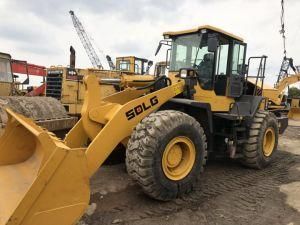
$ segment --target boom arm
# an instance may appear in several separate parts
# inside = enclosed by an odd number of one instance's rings
[[[78,35],[81,41],[90,60],[92,64],[95,68],[103,69],[103,67],[99,58],[86,32],[82,24],[74,13],[74,11],[69,11],[70,14],[72,19],[73,24]]]
[[[288,76],[280,80],[275,86],[275,88],[264,88],[263,91],[263,96],[267,98],[276,105],[279,106],[280,106],[282,102],[283,94],[284,89],[288,87],[288,86],[296,83],[300,81],[300,73],[296,73],[296,74]]]
[[[43,66],[41,66],[33,64],[27,63],[26,61],[16,60],[12,59],[11,61],[12,67],[12,71],[13,73],[17,73],[31,75],[46,77],[46,68]]]
[[[279,82],[276,86],[276,90],[277,88],[279,92],[283,92],[285,88],[286,88],[290,85],[294,84],[300,81],[300,73],[295,73],[297,74],[291,75],[286,77],[280,81]]]
[[[100,90],[96,76],[88,76],[85,81],[87,88],[85,99],[85,102],[82,109],[82,117],[78,124],[70,131],[65,140],[67,144],[73,148],[82,146],[86,143],[87,139],[93,140],[87,149],[86,152],[90,176],[97,170],[111,153],[115,147],[125,139],[130,136],[134,127],[144,118],[149,114],[157,109],[168,100],[181,93],[184,87],[184,82],[182,81],[149,94],[145,94],[150,90],[127,89],[106,98],[101,101],[99,97],[100,95]],[[86,137],[79,140],[78,137]],[[122,124],[122,128],[118,125]],[[113,134],[113,138],[111,138],[111,134]]]

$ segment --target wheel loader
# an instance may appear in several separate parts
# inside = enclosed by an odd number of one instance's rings
[[[71,45],[70,52],[70,67],[56,66],[52,66],[47,69],[46,92],[46,96],[54,98],[60,101],[65,108],[68,114],[72,116],[80,117],[80,114],[84,99],[85,88],[83,82],[83,78],[88,75],[95,75],[98,79],[100,84],[102,85],[101,90],[101,96],[108,96],[133,85],[138,86],[143,86],[154,81],[154,76],[148,75],[150,67],[152,66],[153,62],[149,60],[132,56],[116,57],[116,66],[113,65],[114,70],[108,70],[91,68],[83,69],[75,68],[76,61],[74,48]],[[110,64],[113,64],[109,56]]]
[[[191,191],[199,180],[207,159],[212,154],[219,154],[238,159],[246,166],[257,169],[262,169],[272,162],[277,150],[278,134],[284,131],[285,118],[279,118],[267,110],[267,105],[263,96],[249,93],[245,85],[246,77],[245,66],[246,44],[242,38],[217,28],[207,25],[184,31],[164,33],[164,39],[171,43],[169,77],[163,76],[158,77],[152,82],[142,87],[132,87],[106,97],[101,96],[101,87],[95,75],[89,75],[83,78],[86,89],[81,118],[68,134],[63,141],[38,126],[31,120],[8,109],[9,121],[4,134],[0,139],[0,225],[51,225],[55,224],[66,225],[75,224],[84,213],[89,203],[90,191],[89,181],[91,177],[120,143],[126,146],[126,164],[128,173],[141,187],[148,196],[163,201],[171,200]],[[256,79],[263,80],[265,76],[257,76]]]
[[[7,119],[7,115],[5,111],[6,108],[10,108],[17,112],[33,119],[40,125],[51,131],[57,131],[69,129],[77,122],[76,118],[68,116],[66,111],[59,101],[53,98],[36,96],[34,97],[28,97],[33,94],[38,92],[35,90],[28,92],[28,96],[20,87],[29,83],[29,73],[40,76],[44,76],[43,68],[37,66],[32,64],[27,64],[27,61],[12,60],[10,55],[6,53],[0,53],[0,130],[6,125]],[[27,79],[22,84],[16,81],[16,73],[23,73],[27,75]]]

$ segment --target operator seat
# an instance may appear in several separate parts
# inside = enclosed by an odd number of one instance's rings
[[[206,53],[203,58],[203,59],[199,65],[198,68],[199,78],[204,88],[210,88],[212,85],[212,77],[214,61],[214,54],[212,53]]]

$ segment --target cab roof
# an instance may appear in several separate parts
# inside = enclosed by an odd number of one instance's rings
[[[144,62],[148,62],[150,60],[147,59],[134,56],[119,56],[121,57],[116,57],[116,60],[125,60],[130,58],[134,58],[136,60],[140,60]]]
[[[11,55],[7,53],[0,52],[0,58],[11,59]]]
[[[193,29],[179,31],[171,32],[173,31],[164,32],[163,35],[165,36],[167,35],[171,37],[173,36],[177,36],[187,34],[200,32],[198,31],[205,29],[217,32],[223,34],[232,38],[239,41],[243,42],[243,38],[240,37],[228,32],[213,26],[208,25],[204,25]]]

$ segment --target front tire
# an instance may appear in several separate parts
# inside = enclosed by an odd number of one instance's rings
[[[275,115],[267,111],[258,111],[255,115],[250,128],[249,133],[249,138],[243,150],[243,164],[249,167],[257,169],[261,169],[266,167],[272,162],[277,151],[278,139],[278,124]]]
[[[153,113],[140,122],[135,129],[129,141],[126,153],[126,164],[129,175],[139,183],[145,193],[151,197],[156,199],[165,201],[173,199],[185,193],[190,192],[198,179],[205,163],[207,154],[207,148],[206,137],[202,128],[198,122],[192,117],[182,112],[169,110]]]

